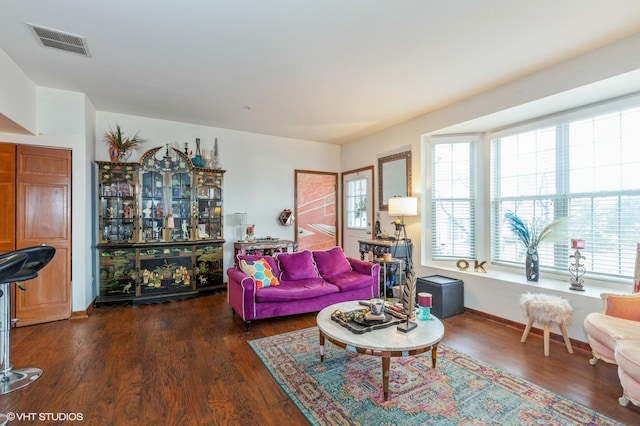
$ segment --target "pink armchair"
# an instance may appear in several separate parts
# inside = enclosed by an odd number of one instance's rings
[[[593,357],[589,362],[594,366],[600,358],[606,362],[618,365],[618,373],[623,390],[623,396],[619,398],[620,404],[626,406],[630,401],[636,405],[640,405],[640,293],[632,294],[617,294],[603,293],[601,296],[603,300],[603,309],[601,313],[591,313],[585,318],[584,325],[592,351]]]
[[[594,366],[599,359],[615,364],[615,351],[619,340],[626,339],[640,339],[640,293],[627,295],[604,293],[600,295],[603,300],[603,309],[601,313],[591,313],[585,318],[584,325],[592,350],[593,357],[590,362]]]

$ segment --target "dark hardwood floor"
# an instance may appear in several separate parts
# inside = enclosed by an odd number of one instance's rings
[[[248,345],[249,340],[315,325],[315,313],[253,322],[250,333],[244,333],[244,325],[226,303],[226,294],[222,293],[191,300],[138,307],[107,307],[93,310],[88,318],[62,321],[11,330],[13,368],[38,367],[44,371],[43,376],[27,387],[0,397],[0,413],[81,413],[83,421],[63,424],[104,425],[259,425],[306,424],[305,419],[276,383]],[[573,400],[577,401],[628,425],[640,425],[640,408],[633,406],[623,407],[617,404],[621,391],[615,366],[600,362],[595,366],[589,365],[590,352],[577,348],[574,355],[568,354],[563,342],[551,341],[550,357],[544,358],[542,337],[531,334],[525,344],[520,343],[521,329],[496,322],[471,312],[444,319],[446,329],[443,343]],[[40,420],[37,424],[56,424]],[[15,421],[10,424],[33,424]]]

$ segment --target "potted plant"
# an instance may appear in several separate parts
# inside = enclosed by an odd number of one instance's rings
[[[531,223],[527,223],[515,214],[511,212],[507,212],[504,216],[505,221],[508,225],[510,229],[523,244],[526,249],[526,274],[527,280],[537,282],[539,278],[539,264],[538,247],[541,242],[546,241],[556,241],[564,236],[564,232],[568,218],[561,218],[553,221],[544,226],[534,219]]]
[[[111,129],[104,134],[104,140],[108,147],[111,161],[125,161],[131,150],[137,150],[145,140],[139,137],[139,131],[132,137],[126,137],[118,124],[116,126],[116,130]]]

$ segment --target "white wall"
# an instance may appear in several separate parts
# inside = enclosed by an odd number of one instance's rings
[[[0,49],[0,93],[0,131],[10,131],[15,133],[36,134],[36,86],[23,73],[4,51]]]
[[[463,128],[467,131],[484,132],[494,126],[504,125],[515,120],[525,120],[574,106],[575,102],[595,101],[640,90],[637,77],[640,66],[640,34],[625,39],[441,109],[418,117],[396,126],[349,143],[342,147],[341,170],[350,170],[374,164],[377,173],[377,157],[403,146],[410,146],[412,153],[412,193],[420,199],[420,217],[406,218],[408,234],[414,244],[414,261],[418,277],[437,274],[462,279],[465,284],[465,306],[503,318],[522,323],[526,322],[517,301],[521,293],[542,291],[560,295],[569,299],[575,311],[573,321],[568,330],[570,337],[587,342],[582,323],[587,313],[600,310],[599,292],[611,290],[603,287],[593,288],[583,293],[570,292],[568,282],[544,279],[538,284],[528,283],[522,279],[524,274],[507,274],[495,270],[487,264],[488,274],[462,273],[455,268],[455,262],[439,263],[432,262],[428,251],[423,252],[422,247],[428,246],[426,224],[430,223],[428,161],[430,146],[423,142],[425,135],[442,132],[450,132]],[[392,221],[382,212],[382,225]]]
[[[11,143],[66,149],[72,150],[72,294],[71,307],[72,311],[81,311],[86,309],[95,297],[93,281],[92,251],[91,200],[92,182],[90,178],[90,161],[94,154],[94,140],[92,123],[94,119],[95,110],[84,94],[55,89],[37,88],[37,132],[37,136],[23,135],[11,133],[0,133],[0,141]]]
[[[146,139],[140,154],[149,149],[175,143],[182,149],[185,141],[189,143],[189,148],[195,152],[195,137],[201,138],[201,149],[212,150],[217,137],[222,166],[226,171],[224,181],[224,206],[225,268],[231,265],[233,256],[233,244],[236,228],[233,224],[233,212],[244,212],[248,213],[248,222],[255,224],[257,237],[271,236],[291,240],[295,239],[294,226],[281,226],[277,220],[282,209],[294,209],[294,177],[296,169],[329,172],[339,172],[340,147],[336,145],[264,135],[185,123],[98,111],[96,125],[96,160],[108,160],[107,150],[103,140],[104,133],[119,124],[126,135],[132,135],[139,131],[142,138]],[[137,161],[139,154],[135,154],[129,161]]]

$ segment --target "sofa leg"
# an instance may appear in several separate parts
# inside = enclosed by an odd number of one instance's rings
[[[620,405],[627,407],[626,406],[628,405],[629,401],[629,399],[623,393],[623,396],[618,399]]]
[[[245,332],[249,332],[250,330],[250,325],[251,321],[245,321]]]
[[[598,361],[598,358],[594,355],[592,359],[589,360],[589,362],[591,365],[595,365]]]

